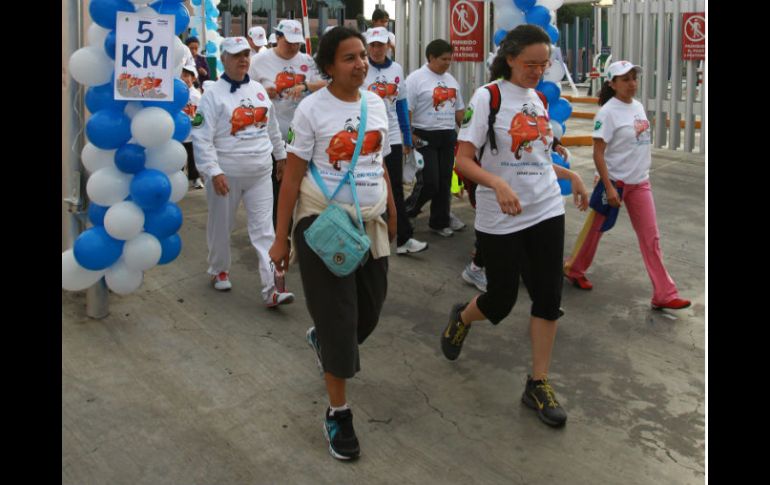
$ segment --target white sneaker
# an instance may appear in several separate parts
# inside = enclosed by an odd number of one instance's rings
[[[454,233],[454,232],[451,228],[447,227],[446,227],[442,229],[435,229],[431,228],[431,231],[436,234],[443,237],[451,237]]]
[[[202,178],[197,178],[193,186],[193,188],[198,189],[203,189],[204,187],[204,185],[201,179]]]
[[[396,250],[397,254],[417,253],[427,249],[428,243],[419,241],[412,238],[410,238],[404,245],[398,246]]]
[[[477,270],[473,270],[470,263],[465,267],[462,273],[462,279],[466,282],[476,287],[481,291],[486,293],[487,289],[487,281],[485,271],[483,268]]]
[[[456,217],[451,211],[449,216],[450,218],[450,229],[454,231],[459,231],[465,228],[467,224],[463,223],[458,217]]]
[[[268,308],[273,308],[283,304],[291,304],[294,300],[294,294],[290,292],[283,292],[273,291],[272,295],[264,302]]]
[[[228,291],[232,288],[232,284],[229,280],[229,276],[228,272],[222,271],[218,275],[212,276],[212,282],[215,289],[221,291]]]

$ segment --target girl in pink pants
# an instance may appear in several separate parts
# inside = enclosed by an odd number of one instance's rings
[[[599,103],[602,107],[595,117],[594,137],[594,161],[605,191],[603,202],[613,208],[619,208],[622,200],[625,204],[638,239],[645,265],[653,285],[652,308],[682,309],[691,306],[691,301],[680,298],[675,284],[664,266],[659,242],[660,238],[656,220],[656,213],[649,178],[649,168],[651,163],[650,128],[643,105],[633,98],[637,89],[637,75],[641,68],[626,61],[619,61],[610,65],[607,79],[599,95]],[[610,228],[611,224],[605,224],[607,216],[592,209],[577,240],[572,254],[564,266],[565,277],[577,287],[586,290],[592,289],[592,284],[584,275],[592,262],[603,232]]]

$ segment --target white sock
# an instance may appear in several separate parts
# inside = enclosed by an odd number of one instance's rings
[[[475,272],[482,270],[482,268],[476,265],[475,264],[472,260],[471,262],[471,270]]]
[[[335,413],[350,409],[349,405],[346,402],[345,404],[339,407],[334,407],[330,405],[330,409],[329,414],[330,417],[334,415]]]

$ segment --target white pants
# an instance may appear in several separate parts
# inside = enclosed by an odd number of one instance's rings
[[[240,177],[226,176],[230,190],[227,196],[216,195],[211,179],[205,182],[208,205],[207,240],[209,249],[208,260],[209,265],[208,273],[214,276],[224,271],[229,272],[231,261],[230,236],[234,227],[237,210],[242,199],[246,210],[249,237],[257,253],[259,261],[259,271],[262,284],[262,297],[266,300],[271,296],[274,289],[274,276],[268,252],[275,239],[275,235],[272,220],[273,199],[271,178],[268,172],[268,176]]]

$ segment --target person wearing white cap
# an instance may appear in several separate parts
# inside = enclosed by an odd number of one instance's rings
[[[300,23],[295,20],[287,19],[279,22],[275,29],[278,44],[275,48],[262,51],[253,58],[249,73],[250,77],[265,87],[276,109],[276,115],[282,137],[286,141],[290,124],[299,102],[312,92],[326,86],[326,82],[320,78],[312,57],[299,51],[300,47],[305,41]],[[282,163],[276,163],[273,173],[274,203],[277,204],[278,193],[284,167]],[[274,210],[274,222],[278,211]]]
[[[226,72],[203,94],[198,110],[200,121],[193,129],[192,137],[197,168],[205,179],[208,208],[207,232],[209,272],[215,289],[225,291],[233,287],[228,277],[231,263],[230,235],[234,227],[236,213],[242,199],[246,208],[249,236],[258,256],[263,300],[268,307],[291,303],[295,296],[283,289],[282,278],[277,278],[267,252],[275,237],[271,221],[273,203],[269,177],[272,169],[271,155],[282,162],[286,160],[286,152],[280,134],[273,104],[264,88],[248,76],[250,47],[244,37],[227,37],[221,44],[221,59]]]
[[[268,38],[268,44],[269,48],[273,48],[277,46],[277,41],[276,34],[272,32]]]
[[[193,84],[197,77],[197,68],[192,57],[188,64],[184,65],[182,72],[181,79],[187,85],[189,92],[189,99],[187,105],[183,108],[183,112],[188,115],[194,127],[199,121],[199,117],[197,114],[197,108],[200,102],[201,94],[199,90]],[[183,144],[187,152],[187,175],[190,188],[201,189],[204,187],[195,164],[192,142],[192,130]]]
[[[389,13],[383,9],[375,9],[372,15],[372,28],[380,27],[384,28],[388,35],[389,51],[389,56],[391,59],[395,59],[396,40],[395,35],[387,30],[389,21]]]
[[[259,26],[255,26],[249,29],[247,39],[251,48],[252,53],[252,57],[261,51],[267,44],[267,36],[265,31],[263,27]]]
[[[407,215],[403,192],[403,156],[412,150],[411,128],[409,122],[407,96],[403,70],[402,66],[388,58],[386,54],[388,47],[388,31],[383,27],[376,27],[368,30],[365,34],[370,67],[364,85],[366,89],[379,95],[385,103],[389,119],[388,142],[391,147],[391,153],[384,158],[391,180],[393,194],[397,211],[397,254],[401,255],[420,252],[428,248],[428,244],[412,238],[413,228]]]
[[[611,220],[607,224],[609,209],[601,205],[619,208],[624,202],[637,237],[645,265],[653,286],[652,309],[682,309],[691,306],[691,301],[680,298],[676,285],[664,266],[659,242],[660,238],[649,177],[651,162],[651,130],[644,106],[634,98],[638,87],[637,78],[642,68],[630,62],[622,60],[611,64],[608,69],[608,77],[599,94],[600,109],[594,119],[594,162],[601,179],[595,188],[590,211],[572,254],[564,266],[565,277],[577,287],[586,290],[592,289],[593,285],[584,275],[593,260],[601,237],[613,224]],[[606,197],[607,205],[597,202]]]

